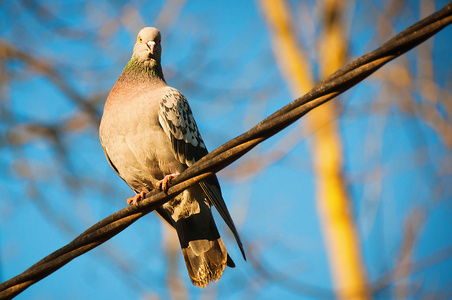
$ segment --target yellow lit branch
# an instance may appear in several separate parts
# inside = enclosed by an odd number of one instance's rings
[[[325,237],[326,247],[338,296],[342,299],[350,299],[350,292],[358,299],[368,299],[367,285],[364,266],[362,262],[359,241],[350,207],[350,203],[342,176],[342,145],[335,119],[337,104],[332,102],[321,107],[311,116],[307,120],[306,125],[315,128],[321,128],[313,138],[312,151],[316,184],[316,196],[319,213]],[[305,57],[304,52],[297,44],[297,39],[291,27],[292,16],[284,0],[261,0],[261,5],[272,34],[273,49],[279,66],[294,95],[307,91],[312,85],[309,60]],[[344,63],[346,48],[340,17],[343,6],[342,1],[330,0],[324,3],[325,9],[324,32],[320,50],[319,61],[323,77],[330,74]]]
[[[324,233],[327,251],[331,267],[333,279],[340,299],[370,299],[365,268],[362,259],[360,240],[352,214],[352,203],[347,192],[346,183],[343,177],[343,160],[342,143],[337,122],[334,120],[338,112],[338,102],[330,102],[322,107],[314,117],[309,118],[311,125],[321,129],[314,137],[312,154],[314,159],[314,165],[317,182],[316,186],[318,207]],[[322,41],[320,48],[320,62],[322,76],[326,76],[332,73],[344,63],[347,50],[342,18],[344,9],[344,1],[336,0],[325,0],[324,4],[324,19]]]

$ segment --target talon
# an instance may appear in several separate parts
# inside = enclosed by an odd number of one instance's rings
[[[178,174],[170,174],[168,175],[167,175],[161,180],[156,183],[156,187],[161,190],[165,192],[169,189],[168,185],[171,180],[172,179],[178,176]]]
[[[145,198],[146,194],[143,190],[142,192],[141,192],[137,194],[133,197],[127,199],[127,204],[130,205],[137,205],[140,200]]]

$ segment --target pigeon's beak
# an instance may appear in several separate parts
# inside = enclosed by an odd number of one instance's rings
[[[150,41],[147,43],[146,44],[150,51],[152,55],[154,54],[154,50],[156,43],[154,41]]]

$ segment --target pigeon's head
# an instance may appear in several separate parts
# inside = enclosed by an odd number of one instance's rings
[[[139,61],[149,64],[153,65],[156,63],[160,64],[161,58],[161,35],[158,29],[151,27],[144,27],[138,34],[136,44],[135,43],[133,54]]]

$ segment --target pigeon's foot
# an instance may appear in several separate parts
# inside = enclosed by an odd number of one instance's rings
[[[170,174],[168,175],[167,175],[161,180],[156,183],[156,187],[161,190],[165,192],[169,189],[168,184],[171,180],[172,179],[178,176],[180,174]]]
[[[145,198],[146,194],[147,193],[143,191],[137,194],[133,197],[127,199],[127,204],[130,205],[137,205],[140,200]]]

